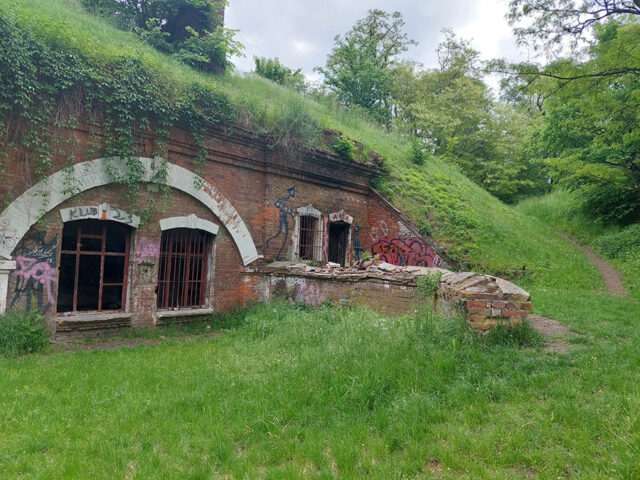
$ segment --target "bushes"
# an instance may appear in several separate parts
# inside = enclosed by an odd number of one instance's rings
[[[23,311],[9,311],[0,317],[0,355],[13,356],[40,351],[44,349],[49,342],[45,325],[42,317],[36,313],[27,313]]]
[[[595,244],[598,250],[608,257],[614,258],[618,258],[636,251],[640,251],[640,222],[629,226],[623,230],[606,234],[596,239]]]

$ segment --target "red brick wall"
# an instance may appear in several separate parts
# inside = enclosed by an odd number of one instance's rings
[[[324,216],[342,209],[353,218],[348,258],[354,260],[355,225],[359,227],[360,248],[364,251],[375,253],[379,251],[391,263],[432,265],[420,252],[424,243],[391,206],[371,194],[369,186],[372,177],[378,170],[325,153],[314,151],[291,155],[269,147],[268,140],[236,127],[230,134],[223,130],[210,132],[205,138],[208,160],[199,174],[216,187],[237,210],[250,231],[258,251],[265,258],[256,263],[273,261],[284,242],[283,254],[291,254],[295,220],[287,215],[288,236],[283,232],[265,248],[266,241],[277,233],[280,223],[280,210],[275,204],[278,199],[287,198],[292,210],[312,204]],[[188,195],[171,190],[168,203],[159,202],[159,195],[142,186],[143,201],[151,200],[156,208],[148,222],[135,231],[133,236],[132,255],[142,239],[159,244],[161,234],[158,223],[159,218],[194,214],[221,226],[215,241],[215,255],[209,301],[213,309],[228,309],[256,298],[256,280],[242,275],[244,268],[237,248],[223,224],[203,205]],[[14,251],[14,258],[28,250],[26,243],[41,231],[46,235],[38,240],[54,249],[49,263],[54,278],[41,283],[43,291],[35,291],[34,309],[39,300],[48,317],[54,318],[57,294],[56,271],[60,256],[60,241],[54,242],[62,234],[62,223],[59,210],[70,206],[95,205],[105,202],[114,207],[134,213],[134,207],[125,199],[123,186],[112,185],[94,189],[75,196],[46,214]],[[49,174],[59,170],[71,161],[79,162],[100,158],[102,138],[94,127],[81,126],[74,130],[59,130],[53,133],[59,139]],[[7,159],[0,183],[0,198],[7,204],[39,180],[31,153],[6,150]],[[135,326],[152,324],[156,300],[157,264],[152,267],[152,281],[140,282],[140,265],[131,261],[129,304]],[[193,170],[197,149],[187,133],[178,129],[173,129],[168,144],[168,161]],[[10,278],[8,301],[16,308],[25,308],[28,294],[14,272]],[[138,155],[151,157],[158,146],[152,134],[144,134],[138,138]],[[295,185],[295,197],[289,197],[287,189]]]

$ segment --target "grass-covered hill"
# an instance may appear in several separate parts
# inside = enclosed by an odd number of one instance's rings
[[[599,280],[595,270],[580,253],[541,222],[509,207],[487,193],[441,159],[430,157],[421,167],[410,162],[410,143],[401,136],[370,123],[356,112],[348,112],[334,104],[317,102],[255,76],[216,76],[197,72],[148,46],[135,36],[116,29],[103,20],[86,14],[76,0],[0,0],[0,122],[4,127],[10,117],[28,123],[43,123],[60,111],[60,104],[81,91],[85,109],[100,109],[110,115],[114,140],[110,153],[125,154],[136,146],[131,131],[134,124],[155,123],[159,130],[178,123],[189,126],[196,137],[208,125],[221,122],[235,122],[271,135],[284,148],[296,142],[318,148],[323,128],[330,128],[342,132],[380,154],[389,173],[377,185],[382,194],[411,216],[424,233],[430,235],[446,249],[450,257],[469,268],[502,274],[525,267],[529,275],[525,283],[548,287],[597,288]],[[44,131],[40,136],[26,138],[32,145],[49,141]]]
[[[201,328],[210,334],[193,338],[163,330],[132,334],[153,336],[145,347],[92,350],[90,345],[78,345],[76,351],[0,359],[0,478],[262,478],[266,479],[401,478],[491,479],[558,478],[640,478],[640,364],[638,228],[619,230],[590,225],[572,198],[562,193],[523,203],[514,209],[498,201],[438,158],[429,158],[422,167],[411,163],[407,141],[331,104],[319,104],[259,78],[208,75],[195,72],[98,19],[87,16],[74,0],[0,0],[0,140],[16,142],[17,124],[28,125],[19,141],[38,152],[37,165],[46,175],[51,139],[41,124],[66,120],[57,114],[75,111],[74,105],[104,113],[116,138],[110,148],[113,153],[128,151],[133,123],[147,121],[161,130],[179,122],[196,134],[215,122],[234,121],[270,135],[285,148],[295,140],[316,147],[323,128],[337,129],[381,154],[388,172],[376,187],[461,262],[482,271],[505,272],[526,266],[527,275],[516,282],[532,292],[534,311],[555,318],[571,329],[566,354],[544,352],[538,342],[513,342],[497,329],[485,337],[473,336],[460,319],[445,319],[420,308],[405,317],[383,318],[365,309],[324,305],[317,310],[275,302],[239,311]],[[633,297],[620,299],[602,292],[603,282],[585,256],[554,232],[566,230],[610,257],[622,271]],[[12,323],[34,338],[36,332],[14,311],[0,319],[0,326]],[[7,328],[0,328],[0,347],[7,342]]]

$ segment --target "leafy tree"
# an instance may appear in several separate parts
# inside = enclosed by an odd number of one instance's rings
[[[186,63],[201,70],[220,72],[230,67],[229,56],[241,53],[243,46],[234,39],[235,30],[225,28],[223,24],[223,14],[227,0],[82,0],[84,6],[90,12],[112,20],[119,28],[136,32],[151,45],[167,54],[173,54]]]
[[[267,58],[254,56],[255,72],[259,75],[281,85],[292,88],[297,91],[302,92],[306,90],[306,85],[304,76],[299,68],[295,71],[281,64],[278,58]]]
[[[572,40],[568,45],[573,48],[576,44],[591,27],[611,18],[618,18],[623,15],[640,16],[640,1],[636,0],[510,0],[508,18],[514,27],[514,32],[521,44],[529,44],[539,49],[544,48],[553,51],[561,50],[568,37]]]
[[[417,45],[415,41],[408,38],[407,34],[403,32],[404,21],[400,12],[387,13],[381,10],[369,10],[366,17],[356,22],[352,29],[343,36],[337,35],[335,39],[335,45],[328,57],[325,68],[316,68],[324,77],[325,85],[336,94],[339,101],[347,106],[356,105],[360,106],[370,113],[372,117],[383,123],[390,122],[393,101],[391,97],[394,78],[394,70],[398,55],[407,50],[410,45]]]
[[[637,20],[630,18],[625,21],[610,21],[594,27],[595,39],[588,52],[588,59],[583,62],[565,60],[554,62],[545,68],[553,76],[545,78],[545,83],[534,82],[528,87],[544,93],[553,90],[545,102],[542,124],[535,134],[533,146],[537,155],[544,158],[550,172],[563,185],[581,192],[588,207],[594,215],[608,221],[627,223],[640,219],[640,99],[640,59],[640,25]]]
[[[456,38],[451,31],[445,29],[445,39],[437,48],[439,68],[432,70],[421,70],[414,64],[406,63],[398,67],[394,89],[395,121],[398,127],[419,140],[434,153],[456,165],[470,178],[493,194],[506,201],[515,201],[518,197],[541,188],[542,178],[539,167],[526,153],[524,149],[527,132],[533,118],[525,110],[514,106],[495,103],[480,75],[478,53],[466,41]]]

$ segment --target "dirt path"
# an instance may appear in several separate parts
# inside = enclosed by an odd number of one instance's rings
[[[543,316],[532,314],[528,314],[527,320],[535,330],[543,336],[548,341],[543,350],[555,353],[566,353],[570,345],[566,342],[571,332],[571,330],[557,321]]]
[[[604,281],[607,290],[611,295],[619,297],[627,297],[627,292],[622,282],[620,273],[609,263],[600,257],[589,248],[578,243],[572,238],[566,234],[561,232],[556,232],[562,237],[570,242],[584,253],[598,269],[600,274]]]

